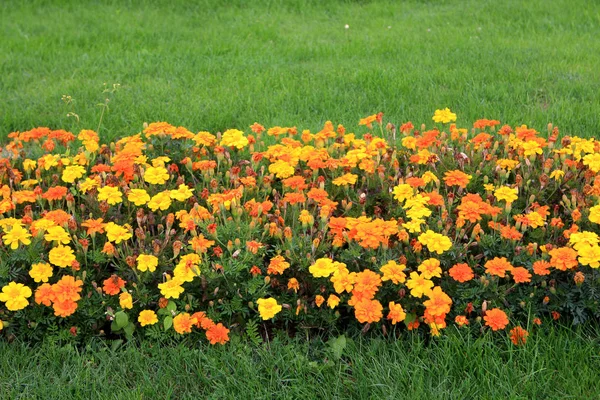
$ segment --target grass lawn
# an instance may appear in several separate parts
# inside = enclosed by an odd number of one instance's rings
[[[463,336],[454,328],[450,328],[447,335],[427,345],[416,337],[406,336],[398,340],[389,339],[349,340],[338,361],[328,346],[320,342],[278,340],[262,347],[255,347],[235,340],[223,347],[149,346],[126,346],[114,351],[100,344],[81,351],[69,346],[47,345],[33,349],[17,344],[0,343],[0,397],[14,399],[48,398],[57,399],[153,399],[159,392],[162,399],[203,398],[226,399],[318,399],[341,398],[374,399],[592,399],[600,397],[598,378],[600,363],[598,332],[591,334],[557,329],[533,335],[525,347],[515,348],[509,342],[489,335],[476,340]]]
[[[392,2],[376,1],[204,1],[119,1],[98,3],[3,0],[0,5],[0,139],[11,132],[41,126],[77,131],[98,128],[104,84],[120,83],[121,89],[110,96],[110,110],[103,118],[100,132],[104,141],[141,131],[142,123],[162,120],[194,130],[217,131],[232,127],[245,129],[254,122],[318,130],[328,118],[353,129],[361,117],[383,111],[391,122],[430,123],[435,109],[449,107],[459,115],[458,125],[468,126],[478,118],[495,118],[512,125],[524,123],[543,131],[549,121],[560,127],[562,133],[594,137],[600,130],[600,3],[585,0],[429,1]],[[502,334],[472,340],[451,327],[447,335],[428,344],[408,335],[399,340],[350,338],[339,360],[324,342],[281,339],[264,346],[252,346],[235,337],[224,347],[142,344],[110,349],[110,344],[92,343],[85,349],[48,343],[34,347],[0,341],[0,398],[119,399],[179,398],[256,399],[287,398],[433,399],[600,398],[600,341],[598,333],[557,328],[533,334],[524,348],[514,348]],[[61,95],[72,95],[72,104],[61,102]]]
[[[120,83],[122,88],[110,102],[110,112],[104,119],[102,132],[104,140],[140,131],[143,122],[162,120],[191,129],[215,131],[233,127],[245,129],[256,120],[266,126],[278,125],[317,129],[328,119],[354,128],[361,117],[383,111],[392,122],[430,123],[435,108],[450,107],[466,127],[477,118],[495,118],[511,125],[525,123],[543,131],[549,121],[559,126],[564,133],[592,136],[600,132],[600,3],[582,0],[432,1],[389,2],[379,1],[208,1],[191,3],[186,1],[85,2],[13,1],[0,2],[0,89],[0,135],[37,126],[68,129],[97,128],[104,84]],[[63,105],[62,94],[74,97],[74,108]],[[80,115],[81,123],[65,116],[70,110]]]

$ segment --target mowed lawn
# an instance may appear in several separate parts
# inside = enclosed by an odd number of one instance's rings
[[[459,115],[458,124],[467,127],[478,118],[495,118],[512,125],[524,123],[542,131],[550,121],[565,134],[595,136],[600,134],[600,2],[579,0],[495,1],[422,1],[402,2],[362,1],[167,1],[63,2],[2,0],[0,8],[0,139],[13,131],[42,126],[72,130],[97,129],[105,97],[111,97],[99,131],[104,141],[139,132],[144,122],[165,121],[194,130],[217,132],[229,128],[247,129],[254,122],[318,130],[327,119],[353,129],[361,117],[383,111],[390,122],[430,123],[434,109],[449,107]],[[84,349],[50,343],[34,346],[0,340],[0,399],[92,399],[205,398],[228,399],[325,398],[428,399],[583,399],[600,398],[600,344],[597,328],[566,329],[543,326],[522,349],[513,346],[503,332],[474,339],[452,326],[445,337],[426,342],[411,334],[398,338],[350,338],[339,360],[325,341],[281,338],[257,347],[234,335],[229,345],[215,347],[194,343],[136,343],[111,350],[111,343],[94,342]],[[110,95],[102,91],[118,82],[121,90]],[[71,105],[60,100],[63,95],[73,96]]]
[[[600,130],[600,3],[586,0],[428,1],[393,2],[375,1],[168,1],[62,2],[5,0],[0,3],[0,135],[37,126],[68,129],[97,128],[104,84],[120,83],[121,89],[111,100],[101,131],[105,140],[141,131],[142,123],[162,120],[197,131],[206,130],[213,132],[233,127],[245,129],[256,120],[266,126],[280,125],[317,130],[328,119],[354,129],[360,117],[382,111],[391,122],[430,123],[434,109],[449,107],[459,115],[458,123],[468,127],[477,118],[495,118],[512,125],[524,123],[543,131],[549,121],[560,127],[563,133],[592,136]],[[74,103],[67,107],[61,100],[62,95],[72,95]],[[65,115],[72,111],[80,116],[80,124]]]

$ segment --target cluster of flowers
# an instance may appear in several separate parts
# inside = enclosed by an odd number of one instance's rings
[[[250,135],[234,128],[215,135],[159,122],[146,125],[141,133],[104,145],[94,131],[84,129],[76,136],[68,131],[43,128],[11,133],[0,157],[0,327],[8,335],[42,336],[46,331],[67,328],[72,335],[123,334],[180,335],[202,333],[213,344],[229,341],[229,327],[241,331],[252,321],[269,321],[264,330],[342,326],[346,327],[421,330],[437,335],[450,324],[470,330],[508,330],[514,344],[524,344],[531,329],[546,319],[572,318],[577,322],[599,317],[600,217],[600,142],[567,135],[558,142],[558,129],[549,125],[547,136],[525,126],[511,127],[494,120],[477,120],[469,130],[455,125],[456,115],[447,109],[435,111],[433,128],[385,124],[381,113],[359,120],[360,134],[348,133],[345,127],[327,122],[319,132],[253,124]]]

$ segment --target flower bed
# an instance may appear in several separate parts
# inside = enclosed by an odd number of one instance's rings
[[[329,122],[317,133],[286,127],[251,126],[251,135],[234,129],[213,135],[159,122],[146,125],[142,132],[105,145],[91,129],[78,134],[45,128],[11,133],[0,159],[0,207],[2,239],[0,250],[0,328],[5,336],[39,340],[49,333],[84,338],[96,335],[163,337],[202,333],[211,344],[226,343],[232,330],[258,340],[259,325],[265,334],[277,328],[292,334],[298,329],[353,330],[418,330],[438,336],[449,323],[471,330],[506,331],[516,345],[524,343],[531,329],[544,322],[563,318],[579,323],[598,316],[600,251],[598,231],[600,220],[600,144],[593,139],[563,137],[549,124],[547,136],[525,126],[511,127],[494,120],[477,120],[469,130],[455,125],[456,116],[449,109],[435,111],[433,127],[385,124],[381,113],[360,120],[357,135]]]

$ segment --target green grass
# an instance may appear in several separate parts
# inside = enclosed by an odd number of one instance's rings
[[[383,1],[217,1],[191,2],[176,0],[156,2],[88,2],[4,1],[0,5],[0,137],[10,132],[40,126],[75,130],[98,127],[103,84],[121,83],[122,89],[111,101],[109,114],[105,117],[102,130],[105,140],[138,132],[144,121],[164,120],[193,129],[216,131],[231,127],[246,128],[254,122],[318,129],[327,118],[354,128],[359,118],[382,110],[392,122],[430,123],[434,109],[448,106],[459,114],[459,122],[467,126],[476,118],[495,118],[510,124],[526,123],[544,131],[548,121],[558,125],[564,133],[592,136],[600,132],[600,3],[583,0],[509,0],[505,1],[479,0],[389,2]],[[72,95],[81,123],[65,116],[69,109],[60,100],[63,94]]]
[[[277,340],[267,345],[255,347],[236,340],[224,347],[204,347],[126,346],[113,351],[101,345],[79,350],[70,346],[46,345],[32,349],[20,344],[0,342],[0,397],[14,399],[48,398],[57,399],[149,399],[154,398],[169,399],[198,398],[231,399],[323,399],[336,398],[381,399],[591,399],[600,397],[598,374],[600,370],[599,340],[597,332],[587,337],[585,333],[559,329],[531,336],[525,347],[514,348],[508,341],[488,336],[475,340],[450,328],[447,336],[426,345],[416,337],[406,336],[396,341],[389,339],[349,340],[341,359],[334,359],[328,346],[318,341],[309,343],[304,340]]]

